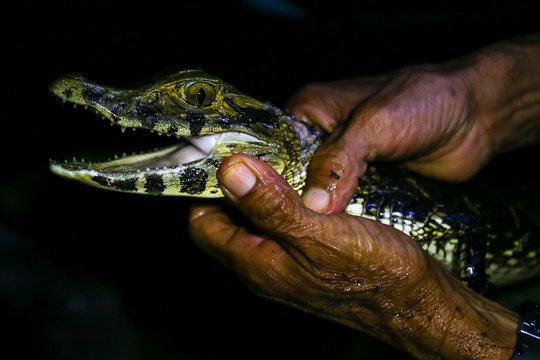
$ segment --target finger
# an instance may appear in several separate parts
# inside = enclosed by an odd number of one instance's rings
[[[350,118],[350,114],[356,107],[360,103],[369,97],[377,89],[379,80],[373,78],[363,78],[359,79],[353,79],[324,83],[316,83],[305,86],[293,94],[285,106],[297,119],[311,123],[316,124],[326,131],[331,132],[342,122]]]
[[[310,234],[318,228],[318,215],[305,207],[299,195],[273,168],[262,161],[255,159],[243,154],[236,154],[225,160],[220,167],[217,174],[223,192],[256,227],[265,233],[292,243],[297,247]]]
[[[270,238],[276,241],[286,253],[288,258],[292,259],[304,269],[317,268],[321,265],[331,267],[332,260],[338,258],[347,253],[359,253],[370,247],[369,235],[361,225],[358,230],[356,220],[346,214],[330,215],[323,215],[309,209],[304,205],[301,197],[274,169],[262,161],[255,159],[243,154],[236,154],[225,160],[220,167],[217,174],[223,192],[246,217],[260,230]],[[264,241],[261,245],[268,244]]]
[[[306,182],[305,190],[302,197],[305,205],[312,210],[322,213],[331,213],[341,211],[348,205],[358,185],[358,178],[365,172],[366,164],[362,157],[361,145],[349,136],[343,134],[339,132],[334,132],[330,138],[324,143],[311,160],[308,171],[308,175]]]
[[[207,253],[222,263],[229,267],[234,267],[233,264],[244,262],[250,258],[250,254],[262,249],[255,249],[264,242],[268,241],[262,236],[248,232],[245,228],[236,224],[219,205],[198,205],[192,207],[190,211],[190,220],[189,229],[191,237],[197,245]],[[275,254],[279,251],[277,249],[273,249]]]
[[[229,242],[240,229],[222,210],[218,205],[197,205],[190,208],[189,231],[191,237],[200,248],[214,258],[226,265],[229,264],[229,255],[226,247]]]
[[[351,120],[334,131],[328,140],[324,143],[311,160],[306,181],[306,189],[303,195],[305,205],[318,212],[331,213],[341,211],[348,205],[358,185],[358,180],[364,173],[367,167],[367,162],[375,160],[389,160],[396,156],[399,140],[403,136],[402,132],[390,131],[388,127],[392,118],[387,110],[381,111],[388,100],[372,99],[367,102],[359,104],[351,114]]]
[[[243,228],[235,225],[223,210],[216,206],[194,206],[191,211],[190,233],[193,240],[207,253],[216,259],[241,278],[248,287],[257,294],[270,299],[283,302],[288,302],[288,294],[295,294],[294,298],[298,297],[298,289],[304,282],[303,277],[306,273],[304,266],[300,266],[276,241],[250,233]]]
[[[329,133],[336,127],[338,123],[343,117],[341,109],[332,96],[333,90],[328,86],[320,84],[313,84],[304,87],[291,96],[285,107],[297,118],[302,121],[317,125]]]

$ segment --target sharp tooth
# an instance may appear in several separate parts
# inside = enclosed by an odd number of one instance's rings
[[[122,134],[123,133],[124,133],[126,129],[126,127],[121,127]]]

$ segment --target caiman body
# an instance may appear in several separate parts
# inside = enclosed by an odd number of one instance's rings
[[[326,135],[311,125],[298,121],[276,107],[241,93],[218,78],[197,70],[187,70],[172,74],[144,87],[128,90],[115,89],[90,83],[81,78],[63,78],[52,84],[51,90],[63,100],[86,106],[122,128],[143,129],[162,135],[179,137],[178,144],[151,152],[119,157],[109,161],[96,163],[77,161],[50,163],[54,173],[95,186],[117,191],[172,196],[222,197],[216,178],[216,171],[223,159],[235,153],[243,153],[260,158],[273,166],[298,192],[302,190],[311,158]],[[471,202],[467,194],[459,194],[448,190],[447,185],[434,182],[390,166],[371,166],[359,182],[358,189],[346,210],[350,214],[381,222],[402,231],[413,238],[427,251],[442,262],[449,270],[475,288],[483,288],[486,280],[496,284],[507,284],[533,276],[540,271],[538,256],[540,245],[537,229],[520,228],[519,222],[501,230],[483,213],[481,204]]]

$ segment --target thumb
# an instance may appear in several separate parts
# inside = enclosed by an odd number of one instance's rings
[[[306,229],[315,228],[318,226],[311,226],[307,223],[316,223],[313,215],[318,215],[305,207],[298,193],[292,189],[285,179],[270,166],[262,161],[243,154],[236,154],[226,159],[221,165],[217,173],[217,177],[224,193],[236,206],[258,229],[267,234],[290,239],[303,236],[301,228]]]
[[[321,146],[312,159],[309,166],[305,189],[303,193],[303,200],[305,205],[309,208],[321,213],[331,213],[341,211],[348,205],[358,185],[358,179],[365,172],[366,164],[364,160],[361,156],[364,152],[358,150],[359,144],[348,136],[348,132],[335,131],[329,139]]]

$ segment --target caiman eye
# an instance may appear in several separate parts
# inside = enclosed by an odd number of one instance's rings
[[[185,100],[190,104],[199,107],[207,107],[211,105],[214,101],[216,97],[216,93],[215,88],[211,85],[207,83],[192,83],[186,85],[185,90]]]

